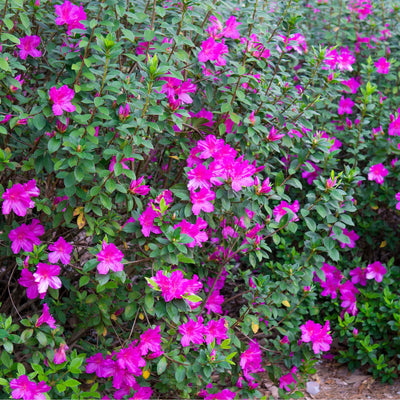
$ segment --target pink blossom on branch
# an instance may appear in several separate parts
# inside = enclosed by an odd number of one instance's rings
[[[52,316],[49,311],[49,308],[46,302],[43,305],[43,310],[42,314],[38,319],[35,325],[35,327],[39,327],[40,326],[44,323],[48,324],[52,329],[56,329],[55,320]]]
[[[314,353],[317,354],[321,351],[328,351],[332,342],[332,338],[329,333],[330,327],[328,319],[323,327],[317,323],[311,320],[307,320],[306,324],[301,325],[300,328],[302,335],[301,340],[306,343],[312,342],[312,345]]]
[[[60,267],[57,265],[51,265],[44,263],[39,263],[37,267],[37,271],[33,274],[35,278],[35,280],[38,284],[38,292],[41,294],[46,293],[49,286],[54,289],[59,289],[62,285],[60,278],[58,276],[60,273]]]
[[[200,62],[204,63],[208,61],[216,61],[216,65],[221,66],[226,65],[226,60],[222,56],[229,53],[228,48],[225,44],[223,39],[220,43],[215,41],[215,40],[212,36],[205,41],[203,41],[201,46],[202,50],[199,53],[198,57]]]
[[[14,254],[17,254],[21,250],[29,252],[33,251],[33,246],[42,243],[38,237],[44,233],[44,229],[37,219],[34,219],[31,225],[22,224],[22,225],[10,231],[9,238],[12,241],[11,248]]]
[[[34,35],[32,36],[26,36],[22,38],[20,38],[20,43],[16,47],[20,49],[19,56],[22,60],[25,60],[29,54],[32,58],[39,58],[42,54],[42,52],[35,48],[40,45],[41,39],[39,36]]]
[[[377,72],[381,74],[387,74],[389,73],[390,63],[383,57],[382,57],[376,62],[375,63],[375,67],[377,68]]]
[[[388,175],[388,171],[384,166],[382,163],[379,163],[370,167],[368,175],[368,180],[373,181],[381,185],[384,183],[384,178]]]
[[[2,207],[3,215],[9,215],[12,209],[17,216],[25,216],[28,209],[34,207],[35,203],[30,198],[39,196],[39,190],[36,186],[36,180],[32,179],[32,180],[24,184],[23,185],[19,183],[15,184],[10,188],[6,189],[2,196],[4,201]]]
[[[66,343],[61,343],[60,346],[55,352],[53,360],[54,364],[61,364],[67,360],[65,352],[70,349],[69,348]]]
[[[111,270],[115,272],[122,271],[123,269],[123,265],[121,261],[125,255],[112,243],[107,244],[104,240],[102,246],[102,250],[97,254],[97,258],[99,262],[97,269],[99,274],[105,275]]]
[[[182,336],[181,341],[182,347],[186,347],[190,345],[190,343],[196,344],[200,344],[204,343],[204,337],[205,329],[201,321],[197,321],[197,322],[189,318],[188,322],[179,326],[179,332]]]
[[[33,274],[28,268],[24,268],[21,272],[21,276],[18,281],[20,285],[27,288],[27,296],[29,299],[33,299],[39,296],[38,287],[38,285]],[[45,294],[46,293],[40,294],[40,298],[44,298]]]
[[[349,98],[344,98],[344,96],[343,95],[339,103],[338,113],[339,115],[348,114],[352,114],[353,111],[352,108],[353,107],[355,103]]]
[[[34,400],[45,400],[45,396],[44,393],[50,391],[51,387],[47,385],[43,380],[38,384],[32,381],[25,375],[21,375],[21,376],[10,381],[10,387],[12,391],[11,395],[13,399]]]
[[[69,243],[65,241],[61,236],[54,244],[49,245],[48,249],[51,251],[48,256],[49,262],[52,263],[56,263],[60,260],[62,264],[66,265],[70,263],[71,255],[69,254],[73,251],[73,246]]]
[[[55,5],[55,12],[58,17],[55,20],[55,24],[60,25],[67,24],[68,27],[67,34],[70,34],[72,29],[85,29],[85,26],[79,21],[83,21],[87,19],[87,16],[84,10],[82,5],[78,6],[73,4],[67,0],[61,5]]]
[[[193,204],[192,209],[193,215],[199,215],[200,211],[209,212],[214,211],[214,206],[211,202],[215,199],[215,193],[207,188],[202,187],[199,192],[191,191],[191,201]]]
[[[73,89],[71,89],[66,85],[64,85],[58,89],[55,86],[50,89],[49,93],[50,99],[53,103],[52,109],[55,116],[63,115],[63,111],[72,112],[76,110],[76,106],[71,103],[71,101],[74,97],[75,93]]]
[[[383,278],[383,277],[387,272],[387,271],[385,267],[380,261],[377,261],[367,266],[365,276],[367,280],[375,279],[377,283],[382,282]]]

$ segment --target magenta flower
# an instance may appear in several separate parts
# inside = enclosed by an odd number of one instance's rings
[[[55,352],[53,360],[54,364],[61,364],[67,360],[65,352],[66,351],[70,348],[65,343],[61,343],[59,348]]]
[[[332,338],[329,333],[330,327],[328,319],[323,327],[319,324],[312,321],[313,320],[308,320],[305,324],[301,325],[300,328],[302,335],[301,340],[304,342],[312,342],[313,350],[316,355],[321,351],[328,351],[332,342]]]
[[[228,339],[227,332],[227,328],[225,325],[226,322],[224,318],[221,318],[221,319],[217,321],[214,320],[210,320],[205,328],[204,335],[205,333],[206,338],[205,342],[208,344],[212,343],[215,339],[217,345],[220,345],[221,341],[227,339]]]
[[[356,244],[356,242],[359,238],[359,237],[354,230],[350,231],[346,230],[348,229],[346,228],[343,229],[343,234],[349,237],[350,241],[350,243],[346,243],[342,242],[339,240],[340,246],[341,248],[345,248],[346,246],[350,248],[354,248]],[[331,235],[336,241],[335,236],[333,233]]]
[[[228,159],[227,161],[227,165],[225,165],[225,169],[227,174],[227,179],[231,181],[232,189],[236,192],[240,191],[244,187],[248,187],[254,185],[254,178],[252,178],[252,174],[256,173],[256,169],[254,165],[250,164],[248,160],[243,160],[243,156],[231,163]],[[223,161],[220,162],[223,163]]]
[[[352,114],[353,111],[352,108],[353,107],[355,103],[349,98],[344,98],[344,96],[343,95],[339,103],[338,113],[339,115],[348,114]]]
[[[363,286],[366,286],[366,282],[365,269],[363,269],[359,267],[358,267],[349,271],[349,273],[351,277],[351,281],[353,284],[357,284],[358,283]]]
[[[48,259],[50,263],[56,263],[60,260],[62,264],[66,265],[70,263],[71,255],[69,254],[73,251],[73,246],[69,243],[65,241],[61,236],[54,244],[49,245],[48,249],[52,252],[48,254]]]
[[[382,282],[383,278],[383,277],[387,272],[386,268],[383,266],[381,262],[377,261],[373,263],[368,265],[366,269],[366,274],[365,276],[367,280],[375,279],[377,283]]]
[[[29,299],[33,299],[39,296],[38,287],[38,286],[37,282],[36,282],[32,272],[30,272],[28,268],[23,268],[21,272],[21,277],[18,281],[20,285],[27,288],[27,296]],[[44,298],[44,294],[43,293],[40,297],[40,298]]]
[[[190,343],[196,344],[200,344],[204,343],[204,326],[200,321],[196,322],[189,318],[188,322],[179,326],[179,332],[182,336],[181,341],[182,347],[186,347],[190,345]]]
[[[250,374],[251,373],[263,372],[264,368],[261,367],[262,361],[262,352],[258,343],[252,340],[249,344],[249,348],[241,354],[240,359],[240,365],[243,370],[245,378],[249,381],[253,383],[254,379]]]
[[[16,46],[20,49],[19,56],[24,61],[27,57],[29,55],[34,58],[38,58],[42,55],[41,51],[36,49],[37,45],[38,47],[42,39],[38,36],[35,35],[31,36],[26,36],[22,38],[20,38],[20,43]]]
[[[400,115],[395,119],[393,114],[391,114],[390,117],[390,121],[391,121],[389,125],[388,134],[391,136],[395,136],[395,135],[399,136],[400,134]],[[400,110],[399,108],[398,113]]]
[[[400,192],[396,193],[395,197],[397,201],[396,208],[398,210],[400,210]]]
[[[50,391],[51,387],[47,385],[43,380],[38,385],[34,382],[30,381],[26,375],[21,375],[20,377],[13,379],[10,383],[10,387],[12,390],[11,394],[13,399],[34,400],[45,400],[45,397],[43,393]]]
[[[159,355],[162,353],[161,344],[161,339],[160,326],[157,326],[153,329],[150,328],[140,336],[140,343],[139,348],[140,346],[141,355],[146,355],[150,351]]]
[[[235,392],[228,389],[223,389],[222,391],[215,393],[207,394],[207,395],[204,400],[234,400],[236,396],[236,394]]]
[[[199,164],[194,168],[187,173],[189,180],[188,186],[187,186],[189,190],[194,190],[200,188],[205,188],[209,189],[211,186],[210,180],[213,176],[212,171],[208,170],[207,167],[202,164]]]
[[[114,372],[114,368],[115,362],[109,355],[104,360],[102,353],[97,353],[86,360],[87,363],[86,368],[86,373],[95,373],[98,377],[102,378],[106,378],[112,376]]]
[[[60,275],[60,267],[57,265],[51,265],[43,263],[39,263],[37,267],[37,271],[33,275],[35,278],[35,280],[38,284],[38,290],[39,294],[46,293],[49,286],[54,289],[59,289],[62,285],[60,278],[56,275]]]
[[[229,53],[228,48],[225,44],[223,39],[220,43],[215,41],[214,37],[210,37],[205,41],[203,41],[201,45],[202,49],[199,53],[198,57],[200,62],[204,63],[208,61],[216,61],[216,65],[221,66],[226,65],[226,60],[222,56]]]
[[[143,195],[143,196],[147,195],[150,191],[150,187],[147,185],[142,185],[144,178],[143,176],[136,180],[132,180],[132,181],[129,188],[129,192],[132,194]]]
[[[56,18],[55,23],[59,25],[67,24],[68,26],[67,34],[70,34],[72,29],[85,29],[85,26],[79,21],[83,21],[87,19],[87,17],[82,5],[80,7],[73,4],[67,0],[61,5],[55,5],[55,12],[58,17]]]
[[[279,386],[279,388],[284,389],[289,392],[290,392],[295,388],[297,384],[297,380],[295,379],[297,370],[297,366],[293,366],[291,370],[288,374],[281,376],[279,380],[280,381]],[[292,390],[289,386],[291,385],[294,384]]]
[[[350,92],[353,94],[357,93],[357,91],[360,85],[359,79],[353,77],[347,80],[342,80],[341,83],[349,88]]]
[[[241,24],[237,22],[235,16],[231,16],[225,23],[226,27],[224,28],[222,23],[216,17],[212,15],[210,18],[211,25],[206,30],[208,34],[212,37],[216,39],[220,39],[223,37],[235,39],[240,39],[240,34],[237,30],[237,26]]]
[[[138,346],[135,347],[136,341],[135,341],[126,348],[121,349],[117,354],[117,364],[119,368],[127,370],[131,374],[138,376],[142,375],[141,367],[143,367],[146,365],[146,361],[141,357],[141,352]]]
[[[35,327],[39,327],[40,326],[44,323],[47,323],[52,329],[56,329],[55,320],[49,312],[49,308],[46,302],[43,305],[43,310],[42,314],[38,319],[35,325]]]
[[[383,57],[381,57],[376,63],[375,61],[375,65],[377,69],[377,72],[381,74],[387,74],[389,73],[390,63]]]
[[[64,85],[58,89],[55,86],[50,89],[49,93],[50,99],[53,103],[52,109],[55,116],[63,115],[63,111],[70,112],[75,111],[76,107],[70,102],[74,97],[75,93],[73,89],[71,89],[66,85]]]
[[[200,211],[209,212],[214,211],[214,206],[211,202],[215,199],[215,193],[207,188],[202,187],[199,192],[191,191],[191,201],[193,204],[192,209],[193,215],[199,215]]]
[[[388,171],[384,166],[382,163],[379,163],[370,167],[368,175],[368,180],[373,181],[381,185],[384,183],[384,178],[388,175]]]
[[[212,312],[219,314],[222,314],[222,310],[221,306],[224,302],[224,297],[220,294],[218,290],[214,290],[210,297],[209,297],[205,306],[205,307],[208,311],[207,310],[207,315],[208,315]]]
[[[21,216],[25,216],[28,208],[34,207],[34,203],[31,199],[31,197],[38,197],[40,193],[38,188],[36,186],[36,181],[37,180],[33,179],[22,185],[18,183],[14,185],[3,193],[2,197],[4,200],[2,207],[2,211],[4,215],[8,214],[13,210],[16,215]]]
[[[307,168],[301,168],[303,172],[302,173],[302,178],[306,179],[308,184],[311,185],[315,179],[317,179],[320,174],[321,169],[315,164],[309,161],[305,161],[307,162],[303,165],[307,164],[314,170],[310,171],[309,172],[309,167]]]
[[[341,285],[340,289],[342,304],[341,302],[341,307],[343,307],[347,313],[348,313],[355,316],[357,313],[356,300],[356,296],[359,292],[359,291],[351,281],[346,281],[345,283]]]
[[[34,219],[31,225],[22,224],[22,225],[10,231],[9,235],[9,239],[12,241],[11,248],[14,254],[18,254],[21,248],[25,251],[29,252],[33,251],[33,246],[42,243],[38,237],[44,233],[44,229],[39,223],[39,221]]]
[[[178,224],[174,225],[174,229],[181,228],[181,234],[185,234],[193,238],[193,241],[189,243],[185,243],[187,247],[192,248],[196,246],[202,247],[202,243],[208,240],[208,236],[206,232],[202,231],[202,230],[207,228],[207,222],[203,220],[203,219],[199,217],[194,225],[184,219]]]
[[[341,71],[345,70],[350,71],[353,71],[352,64],[354,64],[356,60],[353,52],[351,51],[346,47],[347,48],[341,48],[340,53],[337,57],[336,60],[336,65]]]
[[[283,216],[287,214],[287,209],[291,210],[294,214],[294,216],[291,221],[297,220],[297,216],[296,214],[299,210],[299,204],[298,200],[295,200],[293,204],[291,205],[286,202],[287,201],[282,201],[279,205],[274,208],[273,213],[275,217],[276,222],[279,223],[279,222]]]
[[[122,271],[123,269],[123,265],[121,261],[125,255],[112,243],[108,244],[103,240],[102,246],[102,250],[97,254],[97,258],[99,262],[97,267],[98,273],[104,275],[108,273],[110,269],[115,272]]]
[[[162,233],[161,228],[153,224],[155,219],[161,215],[155,211],[152,206],[150,202],[146,209],[140,216],[138,220],[142,226],[142,232],[145,237],[149,237],[151,232],[158,234]]]
[[[325,281],[321,281],[321,286],[324,290],[321,293],[322,296],[328,296],[330,295],[333,300],[337,297],[337,291],[340,287],[343,276],[337,268],[333,266],[326,263],[323,263],[322,271],[325,273]]]

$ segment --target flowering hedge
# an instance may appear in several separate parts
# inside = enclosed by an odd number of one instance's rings
[[[344,343],[339,359],[354,368],[368,363],[371,372],[387,381],[399,376],[396,359],[400,346],[396,333],[399,328],[397,245],[397,222],[400,199],[396,155],[400,153],[400,110],[396,101],[400,75],[397,69],[399,7],[392,1],[376,4],[368,0],[288,2],[150,1],[45,1],[5,0],[2,4],[0,27],[0,135],[1,252],[0,281],[4,287],[0,318],[0,384],[6,396],[14,398],[126,398],[137,399],[175,397],[215,399],[260,398],[265,395],[259,381],[267,374],[279,388],[280,398],[297,397],[320,354],[330,352],[333,335]]]

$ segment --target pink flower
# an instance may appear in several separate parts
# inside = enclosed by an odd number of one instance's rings
[[[21,277],[18,281],[21,286],[26,287],[27,287],[27,296],[29,299],[33,299],[39,296],[38,288],[38,284],[36,282],[32,272],[30,272],[28,268],[23,268],[21,272]],[[42,294],[40,298],[44,298],[44,294]]]
[[[306,179],[308,184],[310,184],[311,185],[315,179],[317,179],[321,170],[317,165],[309,161],[305,161],[307,162],[303,165],[307,164],[310,166],[306,168],[301,168],[303,172],[302,173],[302,178]],[[310,167],[314,170],[310,171],[309,172]]]
[[[202,243],[208,240],[208,236],[206,232],[201,230],[207,228],[207,222],[203,220],[203,219],[199,217],[196,222],[196,224],[192,224],[184,219],[178,224],[174,225],[174,229],[181,228],[181,234],[185,234],[193,238],[193,241],[189,243],[185,243],[187,247],[192,248],[196,246],[202,247]]]
[[[201,322],[197,322],[189,318],[188,322],[179,326],[179,332],[182,336],[181,341],[182,347],[186,347],[190,345],[190,343],[197,344],[201,344],[205,342],[203,337],[204,333],[204,327]]]
[[[359,238],[359,237],[354,230],[350,231],[348,231],[345,227],[343,230],[343,234],[349,237],[350,241],[350,243],[346,243],[342,242],[339,240],[340,246],[341,248],[345,248],[347,246],[350,248],[354,248],[356,243],[355,243]],[[333,238],[335,239],[334,234],[332,234]]]
[[[150,328],[140,336],[140,343],[139,348],[140,346],[141,355],[146,355],[150,351],[154,353],[161,354],[162,351],[161,346],[161,339],[160,326],[157,326],[153,329]]]
[[[87,19],[87,17],[82,5],[80,7],[73,4],[67,0],[61,5],[55,5],[55,10],[57,17],[55,21],[56,24],[59,25],[67,24],[68,26],[67,34],[70,34],[72,29],[85,29],[85,26],[79,21],[83,21]]]
[[[350,71],[353,71],[352,64],[354,64],[356,60],[353,52],[352,52],[347,48],[341,48],[340,53],[337,57],[336,60],[336,65],[341,71],[345,70]]]
[[[319,324],[312,321],[313,320],[308,320],[306,323],[300,326],[300,330],[302,331],[302,336],[301,340],[304,342],[312,342],[313,346],[313,350],[316,355],[321,351],[328,351],[332,342],[332,338],[329,333],[330,327],[328,319],[323,327]]]
[[[209,212],[214,211],[214,207],[211,201],[215,200],[215,193],[207,188],[202,187],[199,192],[191,191],[191,201],[193,204],[192,209],[193,215],[199,215],[200,211]]]
[[[111,359],[108,355],[104,361],[102,353],[97,353],[86,360],[87,363],[86,368],[86,373],[95,373],[98,377],[102,378],[106,378],[112,376],[113,374],[115,361]]]
[[[356,315],[357,313],[356,300],[356,296],[359,292],[359,291],[354,285],[351,281],[346,281],[345,283],[341,285],[340,289],[342,304],[341,302],[341,307],[343,307],[347,313],[351,314],[352,315]]]
[[[126,163],[129,161],[133,162],[136,160],[133,158],[124,158],[120,161],[120,165],[121,163],[123,169],[131,170],[130,169],[130,168]],[[117,156],[113,156],[110,163],[109,168],[109,172],[114,171],[115,166],[117,162],[116,157]]]
[[[387,74],[389,73],[390,63],[383,57],[381,57],[376,63],[375,61],[375,65],[377,69],[377,72],[381,74]]]
[[[139,347],[133,345],[137,342],[135,341],[126,348],[121,349],[117,354],[117,364],[120,369],[124,369],[131,374],[138,376],[142,375],[141,367],[144,367],[146,364],[145,360],[141,356],[141,352]],[[117,374],[120,371],[116,371]]]
[[[60,278],[56,275],[59,275],[60,271],[60,267],[57,265],[51,265],[43,263],[39,263],[37,266],[37,271],[33,275],[35,278],[35,280],[38,284],[38,290],[39,294],[46,293],[49,286],[54,289],[59,289],[62,285]]]
[[[59,348],[55,352],[53,360],[54,364],[61,364],[67,360],[65,352],[66,351],[70,348],[65,343],[61,343]]]
[[[250,341],[249,348],[242,353],[240,357],[240,365],[243,370],[244,375],[246,379],[252,382],[255,379],[249,373],[255,373],[265,371],[261,366],[262,362],[262,352],[258,343],[254,341]]]
[[[138,220],[142,226],[142,232],[145,237],[149,237],[151,232],[158,234],[162,233],[162,232],[159,226],[154,225],[154,219],[160,216],[160,214],[155,211],[152,206],[150,202],[146,209],[140,216]]]
[[[396,205],[396,209],[399,210],[400,210],[400,192],[399,192],[397,193],[396,193],[395,197],[398,202]]]
[[[295,379],[296,375],[295,374],[297,371],[297,367],[293,366],[291,370],[288,374],[281,376],[279,380],[280,381],[279,386],[279,388],[284,389],[289,392],[290,392],[295,388],[297,384],[297,380]],[[294,383],[292,390],[289,386],[293,384]]]
[[[321,288],[325,289],[321,293],[322,296],[328,296],[330,295],[333,300],[337,297],[337,290],[339,289],[343,276],[337,268],[329,264],[323,263],[322,271],[325,273],[325,281],[321,281]]]
[[[70,263],[71,255],[69,254],[73,251],[73,246],[69,243],[65,241],[61,236],[54,244],[49,245],[48,249],[52,252],[48,254],[48,259],[50,263],[57,263],[60,259],[62,263],[62,264],[66,265]]]
[[[341,83],[349,88],[351,93],[353,94],[357,93],[357,91],[360,85],[359,80],[356,80],[358,79],[353,77],[347,80],[342,80]]]
[[[188,186],[187,186],[189,190],[194,190],[198,188],[202,188],[203,187],[209,189],[211,186],[210,180],[212,176],[213,176],[212,171],[208,170],[207,167],[202,164],[199,164],[194,168],[187,173],[189,180]]]
[[[370,167],[368,175],[368,180],[373,181],[381,185],[384,183],[384,177],[388,176],[388,171],[384,166],[382,163],[379,163]]]
[[[366,270],[363,269],[359,267],[349,271],[350,276],[352,277],[351,280],[352,283],[355,284],[359,283],[360,285],[365,286],[366,286]]]
[[[145,196],[146,195],[150,192],[150,187],[147,185],[142,185],[144,178],[143,176],[136,180],[132,180],[132,181],[129,188],[129,192],[132,194],[136,194]]]
[[[42,55],[41,51],[36,49],[37,45],[38,47],[42,39],[38,36],[35,35],[31,36],[26,36],[22,38],[20,38],[20,43],[16,46],[20,49],[19,56],[24,61],[27,57],[29,55],[34,58],[38,58]]]
[[[206,29],[210,36],[216,39],[219,39],[223,37],[235,39],[240,39],[240,34],[237,30],[237,26],[241,24],[237,22],[235,16],[230,16],[225,23],[226,27],[224,28],[222,23],[214,16],[211,16],[210,19],[212,25]]]
[[[110,269],[115,272],[122,271],[123,269],[123,265],[121,261],[125,255],[112,243],[107,244],[104,240],[102,244],[102,249],[97,255],[98,261],[100,261],[97,267],[98,273],[104,275],[108,273]]]
[[[76,107],[70,102],[74,97],[75,93],[73,89],[71,89],[66,85],[64,85],[58,89],[54,86],[50,89],[49,93],[50,99],[53,103],[52,109],[55,116],[63,115],[63,111],[70,112],[75,111]]]
[[[216,61],[216,65],[221,66],[226,65],[226,60],[222,56],[229,53],[228,48],[225,44],[223,39],[219,44],[212,36],[205,41],[203,41],[201,46],[202,48],[198,56],[200,62],[204,63],[208,61]]]
[[[274,142],[279,140],[286,135],[284,134],[279,134],[277,129],[274,127],[273,126],[266,137],[266,140],[269,142]]]
[[[279,222],[283,216],[287,214],[287,209],[291,210],[294,214],[294,216],[291,221],[296,220],[297,220],[296,212],[300,211],[299,210],[299,204],[298,200],[295,200],[293,204],[291,205],[286,202],[287,201],[282,201],[279,205],[274,208],[273,213],[275,217],[276,222],[279,223]]]
[[[46,302],[43,305],[43,310],[42,314],[38,319],[35,325],[35,327],[39,327],[40,326],[44,323],[46,323],[51,327],[49,328],[55,329],[57,328],[55,324],[56,321],[55,320],[49,312],[49,308]]]
[[[210,320],[205,328],[204,334],[206,335],[206,340],[204,341],[208,344],[212,343],[214,339],[215,340],[217,345],[220,345],[221,341],[227,339],[228,339],[227,332],[227,327],[225,326],[225,322],[226,322],[224,318],[221,318],[221,319],[217,321],[213,320]]]
[[[2,211],[4,215],[10,214],[12,209],[16,215],[21,216],[25,216],[28,209],[34,207],[35,203],[31,199],[25,185],[17,183],[3,193],[2,197],[4,200],[2,207]]]
[[[43,380],[38,385],[34,382],[30,381],[26,375],[21,375],[20,377],[13,379],[10,383],[10,387],[12,390],[12,397],[13,399],[34,400],[45,400],[45,397],[43,393],[50,391],[51,387],[47,385]]]
[[[222,305],[224,301],[224,297],[216,290],[214,290],[210,297],[209,297],[205,306],[205,307],[208,311],[207,310],[207,315],[208,315],[212,312],[219,314],[222,314],[222,310],[221,305]]]
[[[44,229],[39,223],[39,221],[34,219],[31,225],[22,224],[22,225],[10,231],[9,235],[9,239],[12,241],[11,248],[14,254],[18,254],[21,248],[25,251],[29,252],[33,251],[33,245],[39,245],[42,241],[37,237],[44,233]]]
[[[375,279],[377,283],[382,282],[383,278],[383,277],[387,272],[386,268],[383,266],[381,262],[377,261],[373,263],[368,265],[366,269],[366,274],[365,276],[367,280]]]
[[[125,121],[129,118],[129,114],[130,110],[129,104],[128,102],[125,106],[121,105],[119,109],[119,117],[120,121],[124,122]]]
[[[343,115],[344,113],[348,114],[352,114],[353,111],[352,108],[353,107],[355,103],[349,98],[344,98],[344,96],[343,95],[339,103],[338,113],[339,115]]]
[[[224,389],[221,391],[216,393],[208,394],[207,395],[204,400],[234,400],[236,396],[236,394],[235,392],[228,389]]]

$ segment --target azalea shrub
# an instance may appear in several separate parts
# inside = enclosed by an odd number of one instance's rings
[[[398,7],[390,2],[376,4],[368,0],[333,2],[325,0],[275,2],[163,1],[87,1],[3,0],[0,27],[0,135],[1,255],[0,280],[3,287],[0,314],[0,384],[4,395],[15,399],[48,398],[199,398],[212,399],[267,398],[261,380],[269,379],[278,387],[280,398],[302,397],[301,391],[319,356],[334,357],[333,336],[344,346],[338,358],[353,368],[369,363],[372,372],[384,370],[387,381],[397,376],[398,341],[393,339],[398,328],[397,232],[400,189],[397,177],[400,127],[400,110],[395,97],[399,87],[398,60]]]

